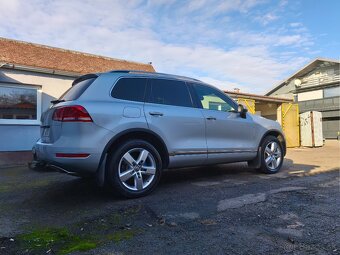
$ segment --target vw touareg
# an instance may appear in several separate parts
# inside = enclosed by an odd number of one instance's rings
[[[52,106],[42,115],[41,136],[33,148],[34,159],[39,162],[79,176],[92,175],[102,184],[126,197],[139,197],[149,193],[158,185],[163,169],[247,161],[250,166],[259,169],[265,173],[276,173],[281,168],[286,151],[285,139],[279,123],[256,115],[249,114],[243,106],[238,104],[224,93],[214,87],[195,79],[167,74],[123,70],[82,76],[74,81],[71,88],[58,99],[52,102]]]

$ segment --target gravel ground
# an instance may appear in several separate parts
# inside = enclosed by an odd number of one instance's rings
[[[127,200],[104,193],[91,181],[52,172],[35,172],[23,167],[0,169],[0,254],[203,254],[340,254],[339,228],[340,224],[339,178],[340,152],[339,141],[329,141],[325,147],[312,149],[302,148],[289,150],[282,171],[275,175],[264,175],[246,167],[243,163],[165,171],[160,184],[156,191],[147,197],[131,200]]]

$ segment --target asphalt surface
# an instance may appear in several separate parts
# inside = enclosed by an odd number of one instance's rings
[[[35,172],[23,167],[0,169],[0,254],[65,254],[69,252],[73,254],[340,254],[340,236],[339,165],[340,151],[339,142],[333,142],[325,147],[316,149],[299,149],[289,150],[282,171],[275,175],[265,175],[248,168],[242,163],[195,168],[169,170],[164,172],[161,183],[154,193],[144,198],[129,200],[107,194],[97,187],[94,182],[53,172]],[[58,232],[61,228],[70,233],[43,244],[43,234],[51,230]],[[65,239],[71,239],[81,243],[83,239],[91,241],[93,245],[83,249],[78,246],[66,243]],[[32,237],[30,233],[38,233]]]

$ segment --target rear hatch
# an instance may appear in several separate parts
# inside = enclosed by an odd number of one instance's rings
[[[57,119],[55,115],[56,110],[67,105],[72,105],[72,102],[78,99],[90,85],[94,82],[98,75],[94,74],[90,74],[79,77],[72,83],[71,89],[70,87],[59,99],[51,101],[52,104],[49,109],[42,114],[41,119],[41,131],[40,129],[41,141],[44,143],[53,143],[60,137],[62,129],[62,121],[57,121],[52,118]]]

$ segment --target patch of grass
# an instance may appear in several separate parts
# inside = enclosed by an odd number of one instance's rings
[[[128,240],[132,238],[133,238],[136,233],[136,231],[134,230],[120,230],[108,235],[107,238],[107,239],[111,240],[115,242],[119,242],[124,240]]]
[[[10,191],[10,187],[6,185],[2,185],[1,187],[0,185],[0,193],[5,192],[9,192]]]
[[[98,245],[96,241],[88,238],[84,238],[73,234],[69,232],[66,228],[48,228],[44,229],[39,229],[27,234],[23,234],[18,236],[18,238],[23,247],[32,251],[38,251],[52,249],[58,252],[56,253],[62,255],[72,252],[77,251],[86,251],[94,248]]]
[[[79,242],[75,242],[70,244],[67,248],[61,250],[60,253],[61,254],[68,254],[75,251],[87,251],[93,249],[97,247],[97,243],[91,241],[87,241],[79,240]]]
[[[21,240],[31,247],[32,248],[37,247],[48,248],[55,243],[60,241],[62,240],[64,241],[69,239],[70,234],[67,229],[48,229],[50,228],[46,229],[36,230],[32,232],[27,234],[23,234],[19,236],[19,240]]]
[[[38,226],[30,226],[30,229],[24,234],[15,237],[18,242],[18,251],[28,251],[25,253],[34,254],[44,254],[51,249],[52,254],[63,255],[75,252],[79,252],[91,250],[99,246],[109,242],[116,243],[132,239],[144,230],[136,228],[128,228],[140,212],[142,207],[140,206],[133,206],[126,209],[111,213],[102,217],[76,223],[63,228],[42,228]]]

